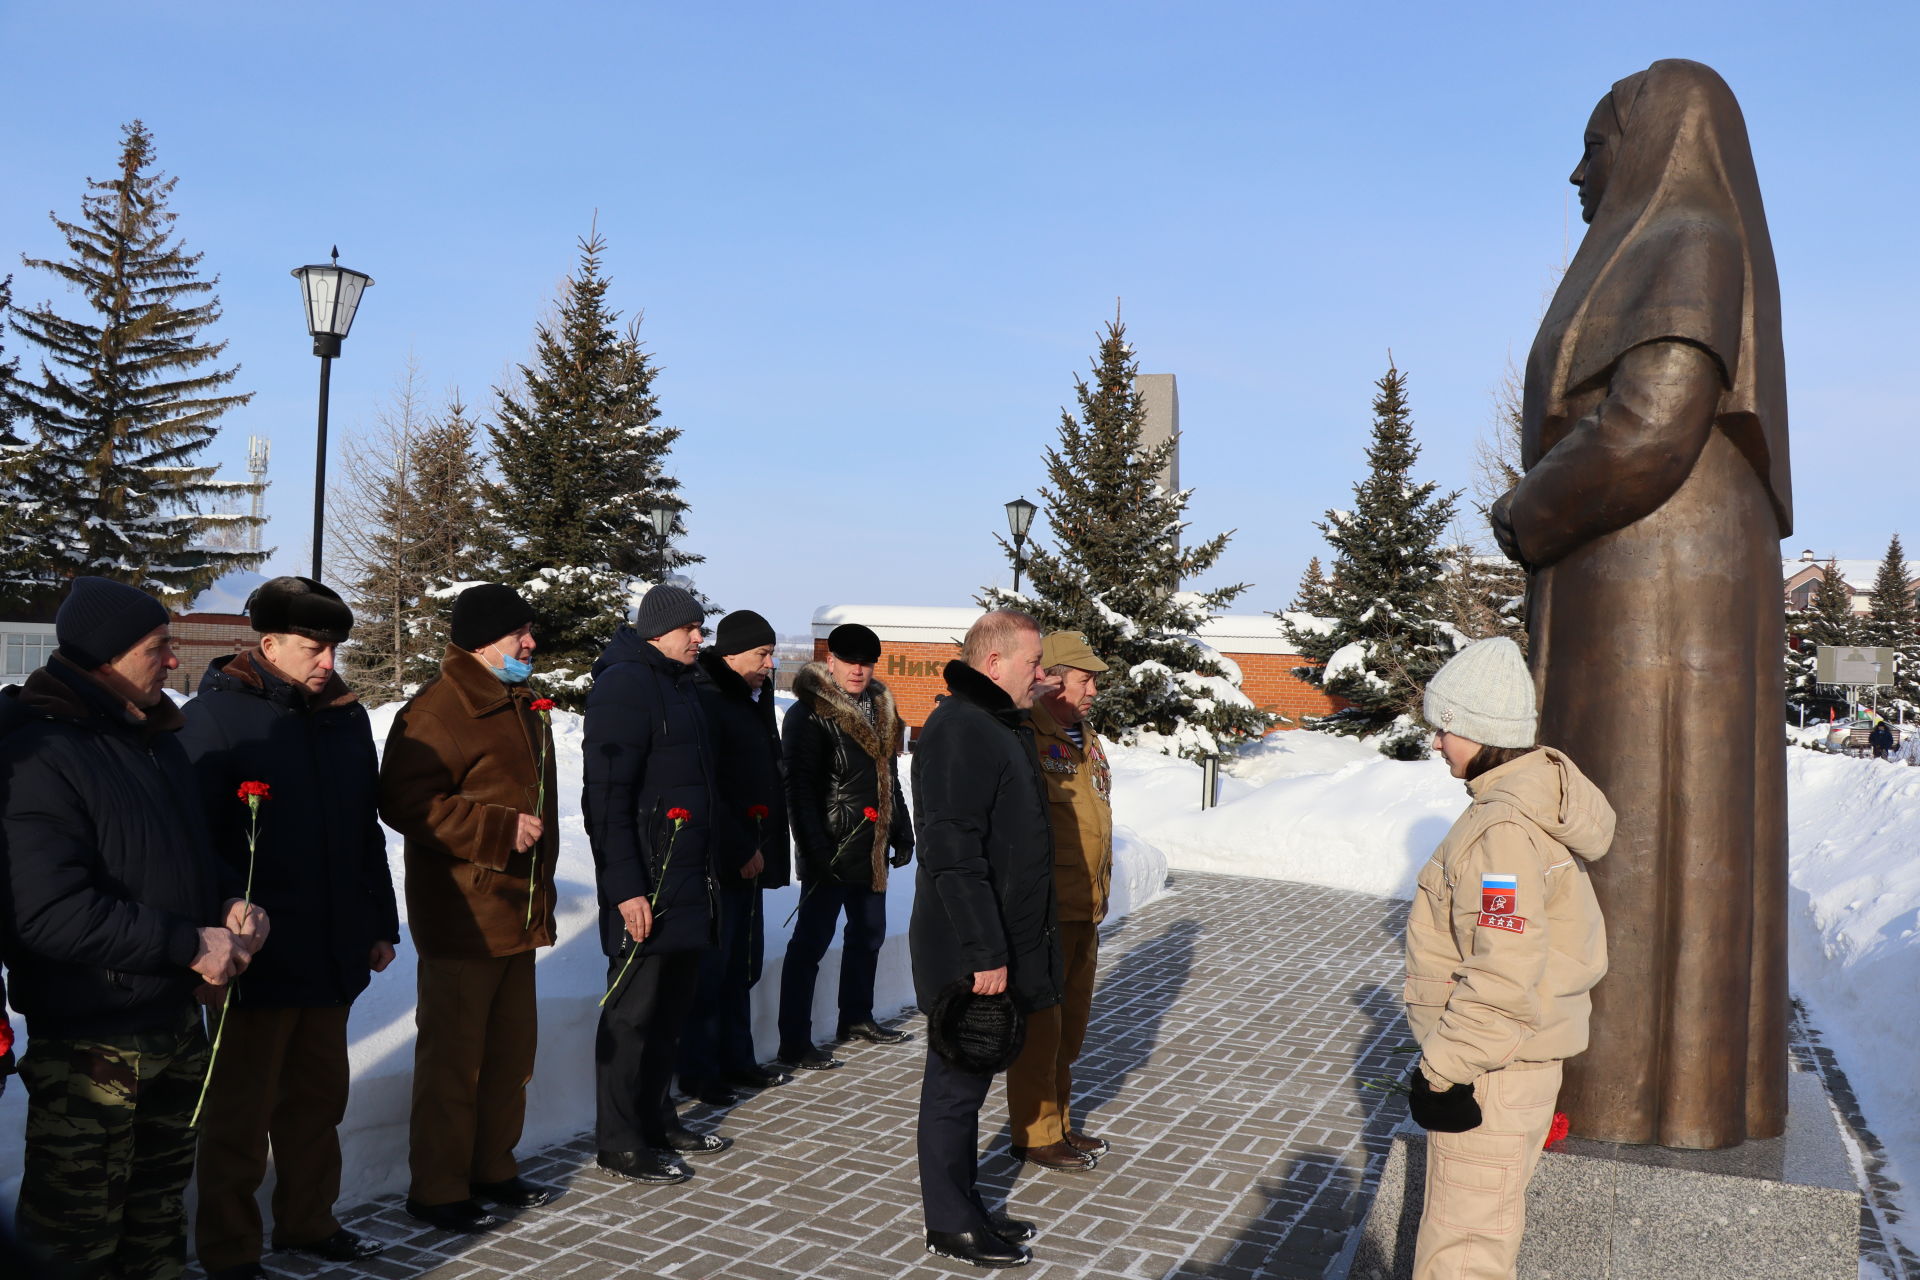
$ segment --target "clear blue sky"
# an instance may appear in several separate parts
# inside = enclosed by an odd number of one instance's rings
[[[597,210],[618,308],[642,313],[666,419],[685,430],[676,453],[704,590],[726,607],[756,607],[791,633],[824,603],[960,604],[1007,569],[992,541],[1006,500],[1038,488],[1043,450],[1118,296],[1144,371],[1178,374],[1195,533],[1239,530],[1215,581],[1249,580],[1248,611],[1283,605],[1321,540],[1312,523],[1360,474],[1372,384],[1392,356],[1408,374],[1426,475],[1463,486],[1505,361],[1523,357],[1567,237],[1581,233],[1566,184],[1588,111],[1614,80],[1670,55],[1717,67],[1745,106],[1783,282],[1799,528],[1787,548],[1873,558],[1912,508],[1916,305],[1914,128],[1920,117],[1920,7],[1903,4],[1285,5],[1276,3],[662,4],[0,4],[0,58],[12,106],[1,123],[0,261],[60,251],[46,212],[76,213],[84,178],[109,172],[123,121],[143,118],[177,187],[178,228],[222,278],[223,336],[255,401],[229,417],[216,453],[238,479],[249,432],[273,439],[272,570],[305,571],[316,373],[289,270],[339,244],[343,261],[376,277],[334,377],[335,435],[368,426],[413,351],[431,389],[459,386],[477,408],[509,374]],[[46,276],[3,264],[23,305],[58,296]]]

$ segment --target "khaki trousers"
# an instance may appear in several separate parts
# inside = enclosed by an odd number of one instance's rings
[[[275,1246],[309,1246],[340,1230],[331,1209],[340,1192],[341,1154],[337,1133],[348,1099],[347,1007],[250,1009],[236,1006],[228,1011],[199,1129],[196,1252],[209,1272],[260,1261],[262,1249],[262,1222],[255,1194],[265,1175],[270,1142],[277,1178],[272,1200]]]
[[[1031,1148],[1060,1144],[1071,1129],[1072,1066],[1082,1051],[1093,997],[1098,947],[1098,925],[1086,921],[1060,923],[1064,981],[1061,1004],[1028,1015],[1025,1045],[1006,1076],[1012,1145]]]
[[[525,1113],[525,1090],[532,1076],[537,1040],[535,953],[531,950],[507,957],[419,958],[416,1050],[410,1125],[410,1199],[425,1205],[442,1205],[470,1199],[472,1184],[506,1181],[518,1175],[513,1150],[521,1135]]]
[[[1525,1222],[1525,1192],[1541,1155],[1561,1083],[1562,1063],[1520,1064],[1479,1076],[1473,1087],[1484,1117],[1478,1129],[1459,1134],[1429,1133],[1425,1200],[1415,1251],[1414,1280],[1513,1280]]]

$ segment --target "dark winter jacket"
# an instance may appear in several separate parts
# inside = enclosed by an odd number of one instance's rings
[[[378,820],[378,766],[368,714],[337,674],[318,695],[288,681],[256,649],[215,659],[205,671],[196,697],[187,704],[180,740],[199,777],[201,798],[216,853],[243,878],[248,868],[249,805],[236,795],[242,781],[265,781],[271,794],[260,803],[251,895],[271,920],[271,939],[233,989],[236,1003],[254,1007],[331,1007],[349,1004],[369,983],[369,954],[376,941],[399,942],[397,914],[383,831]]]
[[[1873,728],[1869,735],[1869,746],[1883,751],[1891,748],[1894,744],[1894,734],[1890,725],[1883,720]]]
[[[201,980],[190,968],[199,947],[198,929],[222,924],[222,902],[241,895],[242,884],[212,855],[192,769],[175,735],[184,718],[170,701],[136,713],[77,667],[57,656],[20,686],[7,688],[0,720],[0,781],[4,783],[4,855],[7,890],[3,941],[13,1007],[26,1016],[32,1035],[100,1038],[174,1029],[195,1011],[193,994]]]
[[[629,627],[622,627],[595,666],[585,714],[583,811],[597,872],[602,946],[608,956],[624,955],[630,942],[617,904],[642,895],[650,899],[655,919],[643,950],[651,955],[710,946],[717,923],[712,860],[715,813],[721,801],[710,739],[698,689],[698,666],[672,660]],[[678,827],[667,815],[677,808],[688,815]]]
[[[753,883],[762,888],[777,888],[791,883],[791,852],[780,740],[775,713],[775,692],[769,679],[756,700],[748,683],[713,650],[702,651],[696,663],[702,677],[697,686],[711,738],[719,793],[712,841],[715,876],[722,887],[745,885],[737,873],[758,850],[763,856],[764,868]],[[754,806],[765,806],[768,815],[757,822],[749,815]]]
[[[823,662],[804,667],[794,681],[795,703],[786,714],[783,727],[789,808],[804,881],[819,879],[881,891],[886,889],[890,846],[904,866],[914,847],[913,829],[906,805],[901,803],[896,751],[899,723],[894,701],[884,684],[875,679],[859,701],[841,690]],[[878,812],[870,825],[863,814],[870,807]],[[858,703],[867,700],[873,715],[870,720]]]
[[[930,1008],[940,993],[956,980],[1006,965],[1010,991],[1019,1007],[1030,1011],[1059,1004],[1064,973],[1058,931],[1048,790],[1037,764],[1028,718],[999,687],[964,662],[951,661],[944,672],[950,694],[935,709],[919,739],[912,770],[920,859],[909,939],[917,997],[922,1008]]]

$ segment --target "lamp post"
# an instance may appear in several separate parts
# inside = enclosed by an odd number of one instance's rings
[[[676,513],[675,507],[661,505],[653,508],[650,513],[650,519],[657,538],[657,548],[659,560],[659,569],[657,582],[664,582],[668,572],[667,555],[668,542]]]
[[[1020,577],[1023,564],[1022,550],[1033,517],[1038,507],[1022,497],[1004,504],[1014,544],[1014,568],[1013,593],[1018,594],[1020,590]]]
[[[350,330],[364,289],[375,283],[368,274],[339,266],[337,246],[332,249],[330,264],[310,265],[294,269],[291,274],[300,281],[309,332],[313,340],[313,353],[321,359],[317,428],[315,490],[312,547],[312,578],[321,581],[326,457],[331,360],[341,354],[342,344]]]

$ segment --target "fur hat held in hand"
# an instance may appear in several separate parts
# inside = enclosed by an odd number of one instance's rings
[[[1517,645],[1511,639],[1496,637],[1476,641],[1459,652],[1437,672],[1426,688],[1423,706],[1424,719],[1434,728],[1488,746],[1522,748],[1536,746],[1538,725],[1533,678]]]
[[[989,1076],[1005,1070],[1018,1058],[1025,1041],[1026,1027],[1025,1018],[1009,994],[979,995],[973,992],[970,977],[956,981],[941,992],[928,1016],[929,1046],[955,1068],[969,1074]]]

